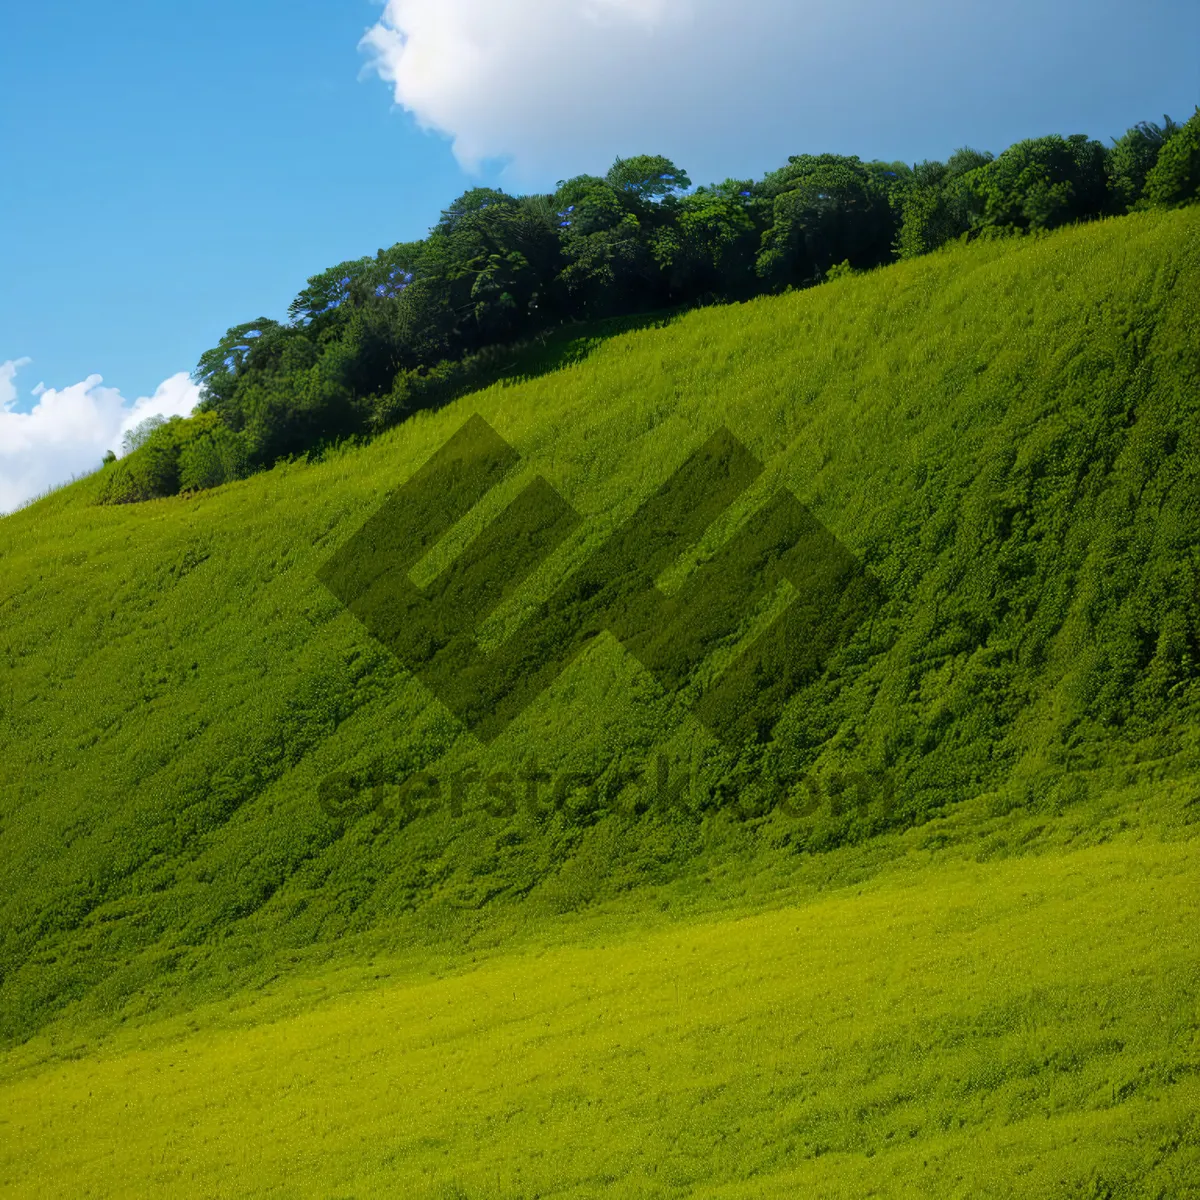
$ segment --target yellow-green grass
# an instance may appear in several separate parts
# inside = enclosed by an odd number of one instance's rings
[[[1196,1166],[1196,828],[1200,738],[1200,208],[1113,220],[1035,240],[976,244],[791,295],[689,314],[664,328],[608,338],[570,369],[466,397],[373,442],[199,495],[118,508],[92,506],[99,481],[87,478],[0,522],[0,1185],[16,1194],[570,1195],[611,1194],[1185,1196]],[[425,579],[539,472],[584,516],[580,528],[480,633],[484,643],[505,633],[720,424],[765,462],[763,477],[704,541],[701,558],[776,487],[787,486],[882,582],[881,616],[783,716],[773,740],[804,771],[890,773],[897,819],[822,811],[803,821],[713,807],[670,819],[620,803],[584,816],[334,821],[316,803],[322,777],[381,755],[393,769],[502,768],[534,756],[550,772],[644,763],[660,752],[737,791],[758,760],[729,755],[611,639],[601,638],[489,748],[479,747],[316,581],[316,569],[475,411],[520,451],[523,464],[416,571]]]
[[[0,1084],[0,1189],[13,1196],[579,1197],[599,1195],[682,1197],[1186,1197],[1200,1195],[1200,840],[1168,841],[1126,833],[1103,845],[993,862],[909,853],[871,880],[754,915],[659,922],[632,937],[582,936],[577,943],[500,956],[423,979],[380,960],[347,991],[330,974],[326,1000],[287,984],[157,1025],[123,1031],[82,1059],[29,1065]]]

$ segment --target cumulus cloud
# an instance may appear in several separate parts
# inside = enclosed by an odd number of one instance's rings
[[[709,182],[706,170],[728,169],[756,174],[783,164],[788,153],[842,149],[857,132],[887,130],[896,87],[906,88],[909,124],[923,93],[931,105],[944,107],[945,95],[934,95],[927,80],[935,73],[945,88],[955,87],[960,65],[955,49],[993,22],[986,14],[964,18],[957,0],[929,0],[919,7],[876,0],[676,0],[388,0],[381,18],[361,40],[370,67],[391,86],[396,104],[413,114],[420,127],[453,138],[453,153],[467,172],[477,175],[484,160],[509,158],[503,175],[517,186],[568,174],[603,171],[618,154],[661,153],[673,158],[699,182]]]
[[[15,375],[31,361],[25,358],[0,363],[0,514],[7,513],[46,490],[98,467],[107,450],[120,454],[124,435],[147,417],[158,414],[165,417],[189,415],[199,400],[199,389],[183,371],[162,382],[152,396],[141,397],[130,404],[116,388],[105,387],[99,374],[63,389],[47,388],[42,383],[30,392],[38,402],[27,412],[14,411],[19,396]]]
[[[1064,97],[1088,81],[1080,38],[1093,53],[1119,53],[1120,32],[1102,37],[1089,0],[1061,0],[1053,7],[1017,0],[1016,8],[938,0],[905,5],[884,0],[577,0],[386,0],[381,17],[360,42],[372,70],[390,85],[396,104],[412,115],[421,128],[452,138],[453,152],[466,172],[480,176],[484,162],[508,159],[501,175],[508,190],[545,190],[549,181],[583,172],[603,173],[617,155],[667,154],[698,183],[758,176],[785,163],[789,154],[831,151],[892,159],[928,136],[928,151],[941,158],[966,141],[983,138],[1000,151],[1005,131],[1028,137],[1076,119]],[[1040,33],[1031,42],[1028,22],[1036,19]]]
[[[468,171],[477,172],[483,159],[514,154],[518,172],[559,165],[563,138],[572,129],[582,142],[629,129],[629,118],[648,79],[630,72],[641,60],[649,70],[656,51],[691,27],[697,0],[508,0],[389,0],[380,21],[364,37],[361,47],[371,55],[371,66],[393,87],[396,103],[413,113],[421,126],[453,137],[455,156]]]

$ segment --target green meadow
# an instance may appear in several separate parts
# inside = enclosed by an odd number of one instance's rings
[[[17,1073],[0,1085],[3,1119],[0,1179],[11,1194],[515,1197],[617,1195],[656,1197],[875,1196],[1194,1196],[1200,1193],[1200,1072],[1195,931],[1200,912],[1197,841],[1118,838],[1101,845],[979,863],[910,848],[868,881],[751,914],[629,924],[588,922],[560,943],[430,971],[380,958],[364,968],[270,987],[77,1050],[75,1056]]]
[[[1200,207],[1116,217],[1035,237],[976,241],[785,295],[665,315],[640,327],[565,330],[521,371],[385,432],[209,491],[126,505],[101,505],[102,470],[0,521],[0,1189],[11,1195],[576,1197],[943,1196],[1181,1197],[1200,1196],[1200,556]],[[322,565],[475,413],[517,450],[521,463],[412,570],[414,583],[430,582],[540,474],[583,520],[478,629],[480,648],[499,645],[710,435],[724,426],[764,464],[760,477],[659,580],[676,590],[781,488],[790,491],[878,581],[881,601],[760,739],[725,746],[613,638],[602,634],[490,744],[479,743],[317,580]],[[532,772],[593,778],[594,788],[495,816],[481,791],[419,813],[389,783],[383,803],[332,813],[319,799],[330,776],[399,781],[414,772]],[[707,649],[710,677],[758,634],[791,595],[785,583]],[[670,808],[635,776],[661,757],[695,784]]]

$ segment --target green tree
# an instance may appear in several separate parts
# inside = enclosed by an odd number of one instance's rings
[[[603,317],[650,306],[661,282],[661,271],[650,250],[648,232],[607,180],[585,175],[559,182],[555,200],[564,265],[557,278],[564,289],[569,311],[591,317]]]
[[[765,177],[764,190],[773,196],[773,221],[763,238],[755,269],[760,278],[775,288],[818,282],[832,264],[847,260],[854,269],[867,269],[889,260],[896,222],[883,187],[855,156],[791,156],[788,166]]]
[[[465,221],[480,214],[486,209],[511,209],[519,203],[516,198],[500,190],[488,188],[474,188],[463,194],[442,212],[441,217],[435,228],[435,232],[447,235],[453,234]]]
[[[125,433],[122,442],[123,454],[127,455],[145,444],[154,431],[167,423],[167,419],[160,414],[155,414],[147,417],[134,427]]]
[[[459,199],[423,245],[418,275],[426,281],[424,300],[438,299],[430,314],[437,328],[438,355],[422,353],[423,362],[470,352],[482,346],[523,336],[530,328],[554,318],[557,290],[555,281],[563,263],[553,205],[547,197],[513,198],[489,189],[475,189]]]
[[[638,201],[644,202],[663,197],[691,187],[691,182],[686,173],[665,157],[657,155],[638,155],[627,159],[617,158],[606,175],[606,181],[613,190],[620,195],[631,196]]]
[[[249,472],[249,457],[244,439],[225,426],[218,424],[182,444],[179,453],[179,491],[185,492],[213,487],[242,478]]]
[[[315,336],[328,327],[344,320],[352,303],[352,291],[356,282],[370,270],[372,261],[368,256],[338,264],[309,279],[305,287],[290,304],[288,314],[293,324],[314,327],[312,331]]]
[[[230,328],[216,346],[203,354],[191,377],[201,388],[200,411],[215,411],[226,424],[237,431],[245,424],[245,409],[238,397],[240,381],[256,361],[261,362],[266,349],[283,328],[277,321],[265,317]]]
[[[1120,213],[1131,211],[1142,197],[1147,176],[1155,165],[1162,147],[1181,127],[1169,117],[1164,115],[1164,124],[1160,126],[1151,122],[1142,122],[1132,127],[1119,139],[1113,139],[1114,144],[1107,157],[1107,172],[1114,211]]]
[[[267,465],[284,455],[302,453],[315,442],[357,432],[363,425],[363,409],[353,403],[361,387],[361,376],[380,371],[380,351],[362,332],[361,310],[356,310],[330,335],[314,339],[307,328],[262,321],[231,329],[218,347],[203,356],[194,376],[203,388],[198,411],[216,413],[227,427],[244,435],[248,452],[254,464]],[[345,341],[358,335],[350,350]],[[351,358],[353,366],[340,371]]]
[[[1146,176],[1144,198],[1149,204],[1172,206],[1182,205],[1200,199],[1200,105],[1195,112],[1163,145],[1155,163]]]
[[[98,497],[100,503],[126,503],[167,497],[178,493],[181,482],[181,457],[196,440],[216,434],[225,438],[235,437],[213,412],[186,418],[175,416],[169,420],[145,421],[134,432],[139,435],[131,440],[127,435],[128,453],[113,464],[113,470],[105,476]]]
[[[864,168],[887,197],[889,202],[893,207],[913,184],[913,168],[901,161],[887,162],[876,160],[864,164]]]
[[[948,181],[960,178],[975,170],[986,166],[996,160],[995,156],[989,151],[982,151],[969,147],[961,147],[952,153],[945,166],[944,180]]]
[[[890,194],[889,201],[899,220],[894,250],[901,259],[922,255],[966,234],[972,227],[973,194],[964,180],[970,172],[993,161],[993,154],[964,147],[954,152],[947,163],[934,160],[925,160],[914,165],[908,178]]]
[[[963,176],[975,200],[972,225],[982,231],[1002,233],[1052,229],[1071,222],[1102,214],[1108,208],[1108,192],[1105,168],[1106,155],[1103,145],[1080,134],[1065,139],[1057,135],[1017,142],[992,161],[965,172]]]
[[[651,239],[651,252],[663,271],[670,301],[727,298],[744,294],[747,280],[752,277],[758,234],[743,199],[737,194],[731,195],[701,188],[694,194],[681,199],[672,214],[672,220],[656,230]]]

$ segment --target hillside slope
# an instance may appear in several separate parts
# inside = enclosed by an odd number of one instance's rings
[[[413,971],[388,960],[271,987],[116,1036],[37,1071],[17,1074],[0,1058],[0,1185],[13,1195],[102,1196],[410,1197],[434,1200],[637,1197],[657,1200],[944,1196],[1015,1200],[1200,1196],[1200,1045],[1196,1008],[1199,841],[1136,841],[1127,833],[1102,846],[982,863],[911,851],[874,880],[761,913],[644,928],[633,935],[575,929],[570,944],[499,955],[466,969]]]
[[[11,1046],[55,1020],[115,1020],[177,1009],[289,970],[300,959],[417,946],[493,948],[529,921],[582,910],[636,888],[674,886],[700,899],[720,864],[768,855],[776,879],[802,857],[889,836],[969,806],[979,818],[1062,813],[1129,785],[1194,781],[1200,762],[1200,208],[1115,219],[1033,240],[978,243],[790,295],[690,313],[664,328],[615,336],[567,370],[473,394],[362,447],[198,495],[114,508],[92,506],[97,480],[83,480],[0,523],[0,1036]],[[700,542],[701,559],[781,488],[789,490],[877,580],[881,602],[788,705],[764,742],[726,747],[609,635],[599,636],[491,742],[484,746],[368,633],[317,578],[332,556],[475,413],[520,454],[520,463],[416,570],[426,580],[540,473],[581,518],[544,563],[504,599],[479,636],[499,645],[704,441],[724,426],[765,468]],[[385,806],[333,816],[317,800],[323,780],[374,765],[396,781],[417,770],[578,773],[598,781],[594,797],[496,818],[470,793],[461,816],[444,807],[409,819]],[[663,811],[631,776],[659,759],[695,775],[686,805]],[[793,791],[820,798],[797,818],[763,801],[771,772],[813,781]],[[759,631],[788,595],[786,585],[713,650],[716,661]]]

